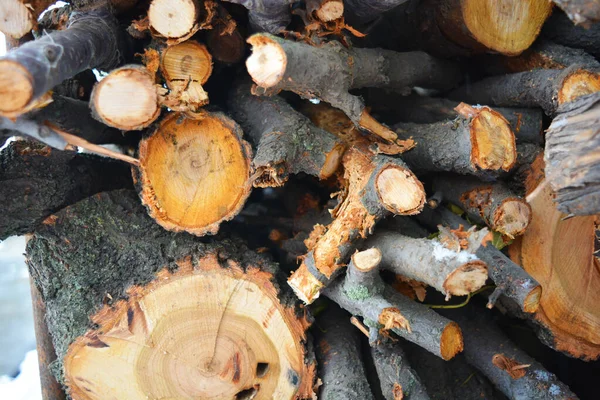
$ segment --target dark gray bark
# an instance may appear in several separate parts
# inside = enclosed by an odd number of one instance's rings
[[[316,342],[315,350],[318,363],[318,375],[322,382],[318,398],[325,400],[373,400],[374,398],[367,380],[366,372],[361,355],[361,349],[360,332],[350,324],[350,315],[331,303],[315,322],[317,329],[313,330]]]
[[[600,93],[595,93],[578,99],[559,108],[557,117],[553,121],[546,133],[546,144],[544,156],[545,164],[545,175],[556,194],[555,201],[559,210],[565,214],[584,215],[592,215],[600,212],[600,164],[598,160],[597,153],[600,142]]]
[[[562,45],[583,50],[597,58],[600,56],[600,23],[593,23],[586,27],[582,26],[576,25],[563,13],[559,12],[554,12],[546,22],[542,30],[542,36]]]
[[[358,26],[371,22],[379,17],[384,13],[408,1],[409,0],[344,0],[345,8],[345,17],[349,23]]]
[[[456,320],[463,330],[465,342],[465,353],[466,360],[480,371],[501,391],[508,397],[515,400],[544,399],[578,399],[567,386],[558,380],[556,376],[548,371],[538,362],[520,349],[503,334],[496,325],[490,315],[470,305],[461,309],[451,310],[444,310],[443,314]],[[514,378],[507,372],[493,363],[495,355],[502,355],[514,361],[516,366],[521,365],[530,365],[520,370],[525,373],[521,378]]]
[[[242,268],[259,266],[263,270],[274,274],[278,270],[276,265],[257,255],[238,243],[226,240],[207,244],[188,234],[176,234],[163,230],[147,214],[134,191],[120,190],[102,193],[79,202],[57,213],[52,224],[41,225],[27,245],[28,262],[31,275],[47,307],[46,321],[55,346],[58,357],[53,369],[60,376],[62,369],[62,361],[70,344],[92,327],[89,317],[99,310],[107,301],[106,294],[112,295],[109,303],[127,297],[126,291],[133,285],[144,285],[156,279],[155,273],[164,268],[177,269],[176,261],[191,255],[193,263],[206,254],[213,253],[227,266],[226,260],[238,261]],[[296,300],[282,277],[277,277],[281,292],[278,297],[282,303],[288,305],[295,304]]]
[[[412,368],[406,356],[400,343],[388,341],[371,348],[371,354],[376,368],[380,383],[382,393],[386,400],[395,400],[399,397],[394,396],[394,391],[398,392],[399,388],[403,396],[402,399],[409,400],[429,400],[430,398],[425,388],[416,372]]]
[[[248,15],[251,26],[255,32],[260,32],[265,31],[270,33],[277,34],[286,29],[291,20],[291,6],[294,0],[223,0],[232,3],[239,4],[248,9]]]
[[[257,187],[267,187],[280,186],[289,179],[289,175],[303,172],[321,179],[326,179],[336,171],[341,161],[344,145],[335,135],[313,125],[309,119],[295,110],[283,99],[278,96],[268,98],[251,95],[250,84],[242,84],[232,91],[229,97],[230,113],[249,137],[255,150],[252,165],[258,175],[253,185]]]
[[[489,275],[499,289],[503,291],[503,294],[515,301],[523,311],[531,313],[535,312],[539,304],[541,293],[541,286],[521,267],[513,262],[498,249],[488,243],[486,246],[481,246],[475,254],[487,264]],[[466,229],[470,228],[471,224],[445,207],[441,206],[434,210],[427,207],[416,217],[422,224],[433,230],[437,229],[437,225],[443,225],[453,229],[458,229],[461,225]]]
[[[570,68],[559,70],[537,70],[486,78],[462,87],[450,93],[449,97],[456,100],[479,104],[486,104],[492,106],[519,107],[541,107],[547,115],[554,115],[559,105],[559,95],[565,80],[575,72],[581,70],[580,66],[571,66]]]
[[[129,166],[123,163],[95,156],[79,154],[71,151],[58,151],[34,142],[26,141],[15,141],[3,150],[0,157],[0,202],[3,206],[2,215],[0,219],[0,240],[9,236],[30,233],[50,215],[67,206],[99,192],[132,186]]]
[[[68,28],[63,31],[55,31],[36,40],[24,44],[8,53],[0,60],[7,60],[17,63],[28,72],[32,90],[30,102],[37,98],[65,80],[84,70],[95,68],[108,70],[116,66],[120,60],[120,55],[125,53],[117,21],[106,7],[99,8],[71,14]],[[104,1],[98,3],[106,5]]]
[[[575,24],[588,28],[594,23],[600,22],[600,3],[594,0],[552,0],[556,5],[562,9]]]

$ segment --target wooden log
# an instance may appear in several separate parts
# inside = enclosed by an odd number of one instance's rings
[[[598,2],[591,0],[553,0],[554,3],[564,11],[571,21],[577,25],[580,25],[588,29],[595,23],[600,22],[600,5]]]
[[[134,179],[143,203],[147,206],[149,214],[165,229],[176,231],[184,231],[197,235],[213,234],[217,232],[221,222],[230,220],[241,210],[251,190],[250,168],[251,154],[250,146],[242,137],[242,131],[236,123],[221,113],[203,112],[195,116],[185,116],[174,112],[163,119],[150,136],[141,141],[139,147],[140,168],[134,171]]]
[[[600,119],[600,92],[591,95],[582,97],[559,108],[557,116],[548,129],[544,158],[546,166],[545,170],[546,178],[556,194],[555,200],[558,210],[566,214],[575,215],[592,215],[600,213],[600,164],[596,155],[597,144],[600,139],[600,133],[597,126]]]
[[[410,122],[418,124],[428,124],[455,119],[460,116],[455,109],[461,102],[443,98],[424,96],[413,93],[407,96],[403,96],[393,92],[379,89],[369,89],[366,96],[367,102],[374,112],[385,115],[386,120],[392,123],[405,122]],[[537,108],[520,108],[494,107],[492,110],[500,114],[507,120],[514,135],[517,143],[533,143],[542,144],[544,139],[543,126],[543,112]]]
[[[282,90],[289,90],[309,99],[315,98],[324,101],[341,110],[350,118],[357,127],[361,127],[391,142],[397,141],[397,135],[376,121],[369,115],[361,98],[348,92],[352,89],[366,87],[385,87],[401,91],[408,87],[419,86],[442,89],[451,88],[460,81],[461,76],[456,65],[448,61],[436,59],[422,52],[398,53],[380,49],[346,49],[338,42],[330,42],[320,47],[315,47],[265,34],[255,34],[247,40],[253,47],[253,52],[246,62],[246,66],[251,77],[258,86],[256,93],[274,94]],[[315,69],[315,64],[322,67]],[[399,145],[406,145],[400,141]]]
[[[387,400],[407,399],[408,400],[429,400],[430,397],[416,372],[412,368],[399,342],[394,342],[388,341],[371,348],[371,354],[377,373],[383,396]]]
[[[306,10],[308,14],[323,22],[328,22],[336,20],[344,16],[344,2],[341,0],[306,0]]]
[[[219,5],[217,11],[218,18],[213,24],[213,28],[208,31],[206,39],[206,43],[213,57],[218,61],[228,64],[234,64],[242,60],[246,52],[245,41],[237,27],[237,23],[224,7]]]
[[[456,320],[463,330],[465,344],[464,353],[467,361],[479,370],[501,391],[511,399],[578,399],[573,392],[553,374],[549,372],[539,363],[525,352],[519,348],[496,327],[492,318],[485,313],[467,305],[466,309],[444,310],[443,314]]]
[[[541,107],[547,115],[554,116],[559,105],[572,101],[582,96],[600,91],[600,75],[587,71],[579,66],[572,66],[562,70],[537,70],[487,78],[460,88],[450,93],[449,98],[476,103],[512,107]]]
[[[509,125],[502,115],[488,107],[470,107],[463,103],[456,108],[461,115],[460,120],[448,121],[422,125],[401,123],[394,126],[399,137],[405,139],[412,137],[416,143],[416,147],[405,153],[403,157],[410,166],[417,171],[451,171],[463,174],[470,174],[489,179],[502,170],[507,171],[512,168],[516,160],[516,146],[515,137],[511,130]]]
[[[58,151],[38,143],[29,141],[16,141],[9,144],[0,154],[1,161],[0,174],[0,199],[3,205],[3,212],[0,221],[0,239],[5,239],[10,236],[30,233],[53,213],[75,202],[99,192],[131,186],[127,165],[99,157],[79,154],[71,151]]]
[[[19,39],[31,31],[36,27],[39,15],[55,1],[51,0],[4,0],[0,5],[0,32],[14,39]]]
[[[100,0],[96,8],[71,15],[68,29],[61,31],[55,31],[36,40],[24,44],[8,53],[0,59],[0,115],[9,116],[17,116],[25,112],[32,103],[49,90],[63,81],[86,69],[97,68],[109,70],[117,65],[121,54],[125,54],[117,23],[106,7],[106,2]]]
[[[452,0],[448,1],[434,1],[430,4],[436,7],[436,21],[441,31],[455,43],[462,46],[476,49],[479,48],[508,55],[516,55],[530,47],[537,37],[546,19],[550,16],[552,4],[545,0],[530,0],[526,1],[514,0],[504,0],[500,1],[490,0]]]
[[[509,246],[509,253],[512,260],[522,266],[543,288],[540,306],[534,316],[538,329],[538,337],[548,346],[572,356],[588,360],[597,359],[600,355],[600,314],[597,306],[600,294],[600,276],[597,272],[597,216],[585,216],[570,218],[555,208],[551,186],[544,180],[528,194],[527,199],[532,208],[532,220],[526,233]],[[543,164],[537,168],[543,168]]]
[[[147,127],[158,118],[161,110],[157,91],[152,74],[143,66],[131,64],[114,70],[94,87],[90,100],[90,104],[94,117],[106,125],[123,130],[140,130]]]
[[[348,275],[333,282],[324,291],[324,295],[332,300],[352,314],[362,317],[364,322],[369,328],[369,338],[372,344],[377,342],[381,333],[393,332],[402,337],[422,347],[428,351],[445,360],[451,359],[462,350],[463,346],[461,331],[457,324],[443,317],[424,306],[396,292],[385,285],[379,276],[376,269],[364,272],[356,271],[355,275],[359,275],[359,279],[348,279]],[[366,274],[366,281],[361,278]]]
[[[477,223],[484,223],[495,231],[507,236],[511,239],[524,233],[531,220],[531,208],[524,199],[516,195],[502,182],[485,183],[473,178],[455,176],[448,174],[436,176],[433,181],[434,190],[441,192],[444,199],[464,209],[470,218]]]
[[[455,246],[459,241],[459,237],[449,233],[451,237],[446,237],[442,240],[432,240],[425,238],[412,238],[396,232],[383,230],[378,231],[365,242],[365,246],[378,249],[382,255],[382,268],[403,276],[431,286],[443,294],[449,299],[452,295],[463,296],[471,293],[481,288],[485,283],[488,277],[487,267],[485,263],[478,259],[474,252],[481,246],[481,239],[487,234],[487,230],[476,232],[471,232],[472,237],[466,246]]]
[[[289,175],[303,172],[321,179],[327,179],[335,173],[340,165],[346,147],[343,142],[334,135],[313,125],[309,119],[295,110],[284,100],[278,96],[266,98],[252,95],[250,84],[240,84],[229,96],[230,111],[254,145],[256,150],[252,163],[255,187],[274,187],[281,186],[288,180]]]
[[[174,235],[161,229],[146,214],[132,191],[113,191],[86,199],[56,214],[52,222],[37,231],[27,246],[30,270],[47,306],[47,322],[58,356],[56,366],[73,399],[125,398],[130,400],[165,397],[179,398],[223,396],[227,398],[311,398],[316,366],[305,346],[307,320],[290,291],[277,285],[279,271],[277,266],[235,242],[227,241],[204,244],[189,235]]]
[[[155,36],[166,39],[168,43],[173,44],[186,40],[192,36],[208,21],[212,18],[211,11],[212,13],[213,2],[202,2],[198,0],[152,0],[148,9],[148,19],[150,30]]]
[[[56,360],[56,353],[46,323],[46,307],[42,299],[40,292],[33,282],[30,282],[33,307],[33,313],[36,342],[36,347],[38,358],[39,369],[42,397],[43,400],[65,400],[66,396],[62,386],[53,374],[50,368],[50,364]]]
[[[312,303],[318,296],[323,287],[340,272],[352,249],[352,242],[371,233],[376,222],[389,213],[400,215],[414,215],[422,209],[425,199],[423,186],[400,159],[366,153],[353,146],[343,157],[344,179],[347,182],[343,199],[334,212],[335,219],[326,227],[317,225],[312,233],[316,239],[309,248],[309,252],[298,269],[293,273],[288,282],[300,298],[307,303]]]
[[[600,56],[600,24],[595,23],[585,27],[576,25],[563,13],[559,12],[554,12],[545,25],[542,31],[542,36],[559,44],[573,48],[581,49],[593,56],[597,58]]]
[[[161,53],[160,70],[165,80],[166,85],[173,92],[169,95],[182,104],[176,105],[171,101],[168,105],[172,110],[197,112],[199,108],[208,103],[208,96],[203,87],[209,78],[212,72],[212,57],[205,46],[193,40],[187,40],[187,41],[171,46],[164,48]]]
[[[314,324],[319,328],[314,330],[316,344],[315,348],[318,365],[318,375],[322,382],[318,395],[318,399],[329,400],[341,399],[354,400],[374,400],[373,395],[367,379],[367,375],[361,354],[361,343],[358,331],[349,324],[350,316],[331,303]]]
[[[515,301],[521,310],[527,313],[534,313],[538,308],[542,292],[542,286],[520,266],[516,264],[507,257],[499,250],[490,244],[478,248],[475,255],[487,264],[489,275],[496,285],[497,289],[501,290],[503,294]],[[451,229],[458,230],[461,226],[465,229],[471,229],[471,224],[445,207],[440,206],[435,209],[427,207],[416,217],[420,222],[431,230],[436,230],[439,225],[445,226]],[[487,307],[494,306],[490,302]]]

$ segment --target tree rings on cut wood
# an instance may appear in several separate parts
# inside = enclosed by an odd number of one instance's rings
[[[0,60],[0,113],[5,115],[18,112],[26,108],[33,98],[34,94],[34,80],[29,71],[19,63],[13,60],[8,59]]]
[[[434,2],[438,8],[438,15],[436,19],[443,33],[449,37],[455,43],[475,49],[483,47],[490,50],[508,55],[517,55],[531,46],[539,34],[543,24],[550,15],[552,8],[552,2],[545,0],[501,0],[452,0],[445,3]]]
[[[509,247],[509,253],[512,260],[523,267],[543,288],[539,306],[534,318],[542,328],[538,335],[547,345],[572,356],[588,360],[597,359],[600,355],[600,276],[597,241],[598,216],[584,216],[565,219],[566,215],[558,211],[553,201],[554,196],[550,186],[545,180],[526,197],[532,209],[532,218],[528,230]]]
[[[189,40],[179,44],[168,47],[163,51],[160,65],[161,71],[169,88],[172,88],[180,82],[185,84],[188,82],[193,83],[197,82],[201,84],[205,84],[212,72],[212,57],[205,46],[193,40]]]
[[[21,0],[3,0],[0,4],[0,32],[12,38],[18,39],[30,32],[33,28],[35,20],[30,9]]]
[[[102,399],[108,396],[121,399],[174,398],[271,399],[292,399],[310,395],[313,370],[304,363],[304,344],[307,322],[278,300],[278,291],[271,281],[272,275],[255,267],[244,270],[233,261],[224,269],[214,254],[209,254],[193,263],[190,259],[178,262],[177,272],[171,272],[166,268],[158,272],[156,279],[145,286],[133,286],[127,290],[128,299],[103,308],[91,318],[97,327],[88,331],[72,343],[64,359],[65,379],[73,399]]]
[[[96,118],[107,125],[123,130],[139,130],[148,126],[158,118],[161,110],[159,105],[157,91],[152,74],[146,68],[136,65],[128,65],[113,71],[95,86],[91,96],[90,105]]]
[[[139,151],[140,164],[138,182],[142,201],[148,208],[150,215],[165,229],[176,231],[186,231],[196,235],[213,234],[217,232],[220,223],[231,219],[239,212],[251,190],[250,173],[251,150],[249,144],[243,140],[241,130],[235,122],[222,114],[203,112],[193,117],[187,117],[181,114],[173,113],[163,120],[152,135],[140,142]]]
[[[152,0],[148,12],[149,23],[151,28],[162,37],[170,39],[177,39],[185,37],[193,33],[200,13],[200,6],[198,0]]]

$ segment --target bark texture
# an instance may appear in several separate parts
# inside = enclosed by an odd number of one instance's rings
[[[554,115],[559,105],[573,100],[580,96],[593,93],[600,90],[600,79],[597,74],[588,72],[578,66],[573,66],[563,70],[537,70],[487,78],[463,87],[449,94],[453,99],[475,103],[512,107],[541,107],[547,115]],[[577,84],[576,89],[572,84]]]
[[[274,34],[278,34],[285,30],[291,19],[291,10],[292,0],[225,0],[225,1],[241,5],[248,9],[248,15],[251,27],[256,32],[260,32],[265,31]]]
[[[543,36],[557,43],[570,47],[584,50],[597,58],[600,56],[600,48],[597,43],[600,43],[600,24],[594,23],[587,27],[575,25],[564,13],[555,12],[548,20],[542,32]]]
[[[385,12],[390,10],[408,1],[409,0],[385,0],[381,1],[373,0],[345,0],[345,6],[346,4],[345,13],[346,19],[352,24],[359,26],[373,21],[379,17]]]
[[[125,54],[117,22],[107,8],[101,8],[72,13],[68,27],[65,31],[55,31],[34,41],[26,43],[6,54],[0,61],[0,78],[4,82],[2,94],[3,99],[0,103],[0,114],[19,114],[33,101],[64,80],[84,70],[94,68],[108,70],[116,66],[120,60],[120,54]]]
[[[493,280],[498,288],[503,291],[503,294],[515,301],[524,312],[531,313],[536,311],[539,305],[542,289],[539,283],[533,278],[520,266],[516,264],[507,257],[498,249],[488,243],[486,246],[480,246],[475,254],[483,261],[487,264],[490,278]],[[422,224],[433,230],[439,225],[447,226],[452,229],[459,229],[461,225],[466,229],[470,228],[471,224],[445,207],[441,206],[434,210],[427,207],[416,217]]]
[[[595,23],[600,22],[600,4],[593,0],[552,0],[556,5],[561,8],[573,23],[583,26],[585,28],[589,28]]]
[[[250,138],[255,148],[255,153],[252,163],[255,179],[253,183],[254,187],[271,187],[282,186],[288,179],[291,174],[305,173],[321,179],[326,179],[336,172],[340,164],[345,146],[335,135],[313,125],[309,119],[295,110],[283,99],[278,96],[268,98],[251,95],[250,84],[241,84],[230,95],[230,109],[234,118]]]
[[[471,306],[465,309],[447,311],[443,313],[457,321],[463,330],[465,338],[465,356],[468,362],[479,370],[501,391],[511,399],[519,400],[534,399],[573,399],[577,398],[566,385],[559,381],[555,375],[549,372],[538,362],[520,349],[497,328],[493,320],[486,313],[475,310]],[[513,369],[520,365],[522,369]]]
[[[411,400],[430,400],[425,387],[417,374],[411,366],[399,342],[394,342],[389,341],[371,348],[371,354],[376,368],[380,383],[382,393],[386,400],[397,400],[399,392],[403,396],[402,399]]]
[[[10,236],[30,233],[53,213],[75,202],[99,192],[131,186],[129,167],[121,163],[95,156],[79,154],[71,151],[58,151],[37,143],[28,141],[16,141],[1,151],[0,178],[1,184],[0,195],[3,211],[0,221],[0,240]]]
[[[329,305],[316,322],[318,329],[314,330],[316,337],[316,354],[319,365],[318,374],[323,383],[319,393],[319,399],[328,400],[346,399],[351,400],[373,400],[374,398],[367,380],[366,373],[361,354],[361,343],[358,331],[349,322],[350,316],[335,305]]]
[[[600,212],[600,162],[598,162],[597,148],[600,142],[600,131],[597,126],[600,121],[600,92],[578,99],[559,108],[559,113],[550,126],[546,134],[546,144],[544,158],[546,166],[545,171],[546,177],[556,194],[555,201],[559,210],[565,214],[580,215],[593,215]]]

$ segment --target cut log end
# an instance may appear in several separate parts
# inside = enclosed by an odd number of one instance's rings
[[[489,49],[507,55],[517,55],[530,47],[537,37],[543,24],[550,14],[552,9],[552,3],[546,0],[533,0],[529,1],[513,0],[498,2],[494,0],[467,0],[462,2],[462,15],[464,22],[472,37]]]
[[[173,46],[169,46],[162,54],[161,63],[161,70],[168,86],[171,88],[179,83],[186,84],[189,82],[198,82],[202,84],[206,83],[212,72],[212,59],[211,55],[205,46],[193,40],[189,40]]]
[[[425,191],[422,184],[410,170],[396,165],[391,165],[381,171],[376,180],[376,188],[382,203],[386,209],[397,215],[414,215],[419,213],[423,208],[426,198]]]
[[[163,37],[175,39],[184,37],[193,31],[199,11],[197,8],[197,3],[193,0],[153,0],[148,11],[148,17],[150,25],[157,33]]]
[[[231,219],[239,212],[250,192],[250,153],[249,146],[241,137],[241,130],[233,121],[221,114],[201,113],[197,118],[187,118],[180,114],[172,114],[163,121],[152,136],[142,141],[139,148],[141,194],[142,200],[147,206],[152,217],[167,230],[184,231],[197,235],[217,232],[220,222]]]
[[[354,265],[359,271],[363,272],[367,272],[371,271],[377,267],[381,261],[382,255],[379,249],[375,248],[371,248],[366,250],[355,253],[352,257],[352,261]]]
[[[18,0],[3,0],[0,6],[0,31],[6,35],[13,38],[18,39],[30,32],[33,28],[35,20],[30,9],[26,6],[25,2]]]
[[[540,301],[542,294],[542,286],[536,286],[525,298],[523,302],[523,310],[528,313],[535,313],[538,309]]]
[[[531,221],[531,208],[527,202],[519,198],[508,198],[497,208],[493,218],[493,229],[512,238],[523,234]]]
[[[578,70],[568,76],[564,81],[558,93],[558,103],[562,104],[570,102],[580,97],[600,91],[600,75],[592,72],[582,70]]]
[[[517,156],[515,136],[505,118],[500,114],[487,107],[481,107],[473,118],[471,126],[472,158],[472,163],[481,169],[492,170],[498,170],[502,169],[506,171],[510,170],[515,164]]]
[[[293,309],[281,304],[269,273],[250,268],[244,272],[237,264],[231,262],[227,268],[222,268],[215,255],[206,255],[194,267],[190,261],[179,262],[179,268],[174,274],[165,269],[159,272],[156,280],[143,287],[135,286],[128,290],[128,299],[102,309],[92,319],[97,327],[79,338],[70,346],[64,361],[66,383],[74,399],[104,399],[108,390],[116,398],[130,399],[165,398],[213,398],[217,393],[219,398],[242,399],[257,398],[311,398],[315,367],[305,361],[304,347],[306,320],[296,315]]]
[[[443,287],[447,295],[451,295],[462,296],[467,295],[481,288],[485,283],[488,278],[488,272],[486,264],[481,261],[475,260],[463,264],[449,275],[444,282]]]
[[[207,35],[207,44],[215,59],[225,63],[232,64],[241,61],[245,54],[245,42],[240,33],[236,30],[229,34],[225,33],[218,27],[209,31]]]
[[[11,60],[0,60],[0,114],[7,114],[16,113],[26,108],[33,98],[33,79],[28,71],[20,64]]]
[[[126,66],[112,72],[96,85],[91,96],[91,106],[97,118],[107,125],[123,130],[140,130],[150,125],[160,115],[160,108],[158,104],[158,97],[152,76],[145,68],[137,66]]]
[[[288,281],[289,286],[291,287],[298,298],[306,304],[311,304],[318,298],[322,289],[324,288],[324,284],[317,279],[308,269],[304,263],[294,272],[293,272]]]
[[[458,324],[451,322],[444,329],[441,336],[440,343],[440,353],[441,357],[445,360],[450,360],[459,353],[463,351],[464,346],[462,332]]]
[[[318,19],[324,22],[329,22],[338,19],[342,17],[344,13],[344,5],[342,0],[324,0],[321,6],[315,13]]]
[[[256,84],[264,88],[270,88],[278,84],[283,77],[287,67],[287,57],[285,52],[279,44],[274,40],[264,35],[253,35],[247,41],[252,47],[252,55],[246,60],[246,65],[248,72]]]

